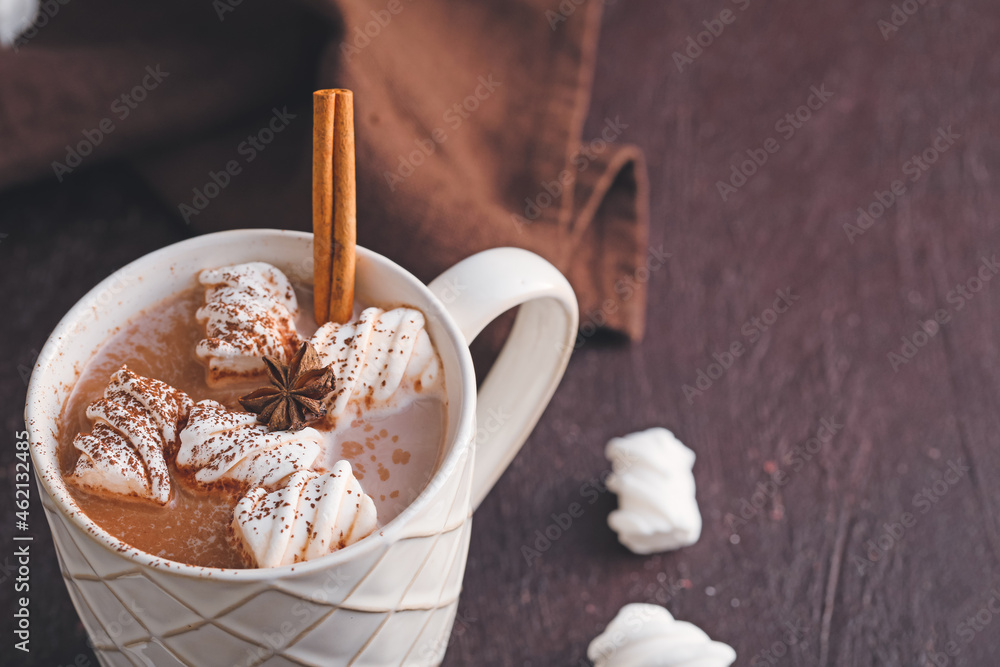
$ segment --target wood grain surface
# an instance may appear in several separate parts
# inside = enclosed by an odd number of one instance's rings
[[[585,337],[558,392],[523,451],[476,514],[465,587],[446,665],[528,666],[585,665],[586,644],[630,601],[656,602],[738,650],[738,665],[997,665],[1000,656],[1000,545],[999,279],[997,215],[1000,193],[991,173],[1000,167],[1000,7],[986,0],[809,3],[751,0],[670,3],[638,0],[608,4],[587,136],[598,136],[607,118],[627,124],[620,140],[639,144],[648,154],[652,188],[651,255],[657,268],[627,280],[649,280],[651,298],[646,340],[632,346],[598,335]],[[8,359],[0,392],[6,443],[21,429],[26,367],[62,314],[93,284],[131,259],[188,235],[183,225],[123,168],[106,164],[66,181],[36,184],[0,197],[2,285],[6,308],[0,341]],[[697,545],[672,553],[640,558],[621,547],[605,522],[617,500],[602,487],[608,438],[655,425],[668,427],[699,456],[694,470],[705,528]],[[62,582],[41,508],[33,506],[32,652],[14,665],[96,665]],[[0,597],[6,610],[12,593],[12,493],[0,494]],[[13,446],[0,451],[0,482],[13,480]],[[574,502],[584,510],[566,529],[552,527]],[[4,613],[2,655],[12,655],[9,614]],[[878,216],[858,226],[859,206]],[[600,313],[582,313],[582,323],[599,321]]]

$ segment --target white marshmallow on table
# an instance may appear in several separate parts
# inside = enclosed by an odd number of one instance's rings
[[[30,27],[35,20],[38,12],[39,4],[38,0],[0,0],[0,46],[9,46],[14,44],[18,36]]]
[[[637,554],[647,554],[676,549],[694,544],[700,536],[702,521],[695,495],[695,483],[692,470],[696,455],[676,439],[671,432],[663,428],[653,428],[610,440],[606,448],[606,456],[612,462],[613,470],[606,486],[618,495],[619,508],[608,516],[608,525],[617,533],[621,543]]]
[[[636,603],[624,606],[603,632],[590,643],[587,654],[596,667],[729,667],[737,658],[735,651],[725,643],[714,641],[703,631],[691,623],[674,619],[668,610],[657,605]]]

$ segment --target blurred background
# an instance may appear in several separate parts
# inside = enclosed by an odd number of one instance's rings
[[[991,282],[1000,241],[997,228],[1000,86],[1000,8],[986,0],[806,3],[788,0],[488,2],[407,2],[382,26],[386,2],[180,3],[154,8],[52,0],[31,29],[0,51],[0,274],[7,307],[1,332],[7,362],[0,393],[6,443],[22,428],[25,389],[36,355],[60,317],[98,281],[144,253],[204,231],[253,225],[309,229],[309,95],[316,87],[349,86],[358,94],[359,240],[428,278],[461,256],[491,245],[517,244],[544,253],[569,274],[581,296],[581,336],[563,384],[524,449],[478,511],[460,610],[445,665],[586,665],[586,645],[627,602],[655,602],[738,650],[737,665],[994,665],[1000,650],[1000,550],[999,284]],[[617,500],[602,487],[607,439],[651,426],[666,426],[697,454],[695,474],[704,526],[699,543],[676,552],[640,558],[621,546],[605,521]],[[61,579],[40,506],[33,504],[32,649],[26,656],[3,648],[15,665],[96,665]],[[13,599],[13,493],[0,493],[0,600]],[[590,489],[600,490],[583,515],[535,559],[522,550]],[[574,192],[546,205],[538,197],[587,146],[594,147]],[[231,159],[241,170],[212,198],[205,188]],[[0,481],[13,479],[13,445],[0,449]],[[419,165],[410,156],[430,136],[437,146]],[[483,366],[495,350],[495,336],[477,346]],[[954,483],[940,484],[955,467],[967,470]],[[492,72],[499,87],[474,93]],[[650,257],[665,258],[655,270],[639,271]],[[791,307],[767,314],[783,293]],[[614,286],[630,279],[636,288],[626,296]],[[832,438],[810,441],[825,424]],[[374,20],[369,43],[357,37]]]

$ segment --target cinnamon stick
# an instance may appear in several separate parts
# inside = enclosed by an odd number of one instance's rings
[[[352,91],[343,89],[328,89],[314,92],[313,172],[314,287],[314,316],[319,325],[329,321],[343,323],[351,319],[354,295],[356,230],[356,206],[355,147]]]

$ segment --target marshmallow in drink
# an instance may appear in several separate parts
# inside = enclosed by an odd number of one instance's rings
[[[353,416],[385,407],[399,407],[402,403],[420,393],[435,388],[441,381],[441,364],[425,327],[425,316],[418,310],[402,307],[389,310],[371,307],[365,309],[356,320],[343,324],[328,322],[318,329],[311,340],[324,366],[330,364],[335,374],[335,389],[326,400],[328,417],[335,419],[347,413]]]
[[[235,507],[232,527],[238,540],[257,567],[273,567],[305,561],[328,554],[355,543],[373,532],[377,526],[376,508],[371,498],[363,491],[347,461],[341,460],[336,463],[330,472],[301,471],[294,474],[284,486],[273,491],[258,487],[243,496]]]
[[[302,344],[294,323],[299,309],[293,286],[278,268],[263,262],[251,262],[203,271],[199,275],[199,281],[206,286],[205,303],[196,313],[197,320],[205,326],[205,338],[198,343],[196,353],[207,366],[210,387],[234,380],[262,375],[265,369],[262,357],[268,356],[286,363]]]
[[[142,377],[124,366],[112,375],[103,397],[88,406],[86,415],[95,422],[92,431],[77,435],[72,444],[81,453],[69,478],[78,487],[94,493],[138,498],[164,505],[170,500],[171,484],[166,459],[177,447],[180,426],[194,403],[187,395],[158,380]]]
[[[293,473],[309,468],[321,453],[322,434],[312,428],[268,432],[267,426],[260,424],[253,413],[231,411],[215,401],[205,400],[196,404],[191,410],[187,425],[180,434],[180,448],[176,460],[177,470],[191,476],[196,484],[206,486],[222,482],[230,482],[242,487],[267,486],[276,485]]]

